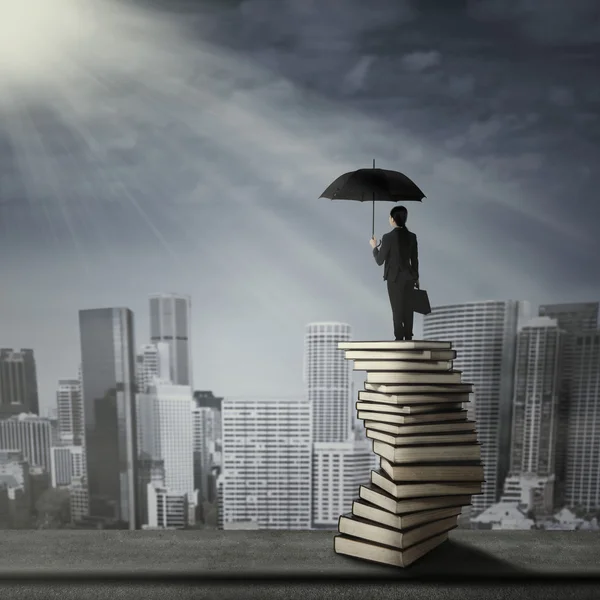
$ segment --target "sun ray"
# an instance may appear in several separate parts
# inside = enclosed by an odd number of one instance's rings
[[[301,212],[314,220],[322,230],[333,228],[363,243],[369,212],[355,203],[347,209],[316,197],[341,172],[370,164],[362,140],[379,149],[386,167],[405,169],[418,181],[427,180],[424,213],[434,206],[438,219],[453,225],[452,203],[493,203],[548,229],[583,241],[581,232],[539,209],[539,204],[519,197],[512,186],[486,174],[485,179],[476,163],[453,158],[449,151],[411,136],[399,126],[389,127],[376,115],[367,115],[310,93],[257,65],[251,58],[190,38],[184,24],[135,7],[115,3],[55,0],[51,11],[41,7],[37,24],[44,22],[44,35],[21,56],[15,50],[20,42],[0,25],[0,49],[7,49],[0,64],[0,74],[8,74],[8,83],[0,92],[3,109],[25,113],[30,102],[46,103],[85,144],[87,150],[67,164],[42,153],[45,137],[21,141],[21,162],[26,164],[32,197],[46,186],[54,197],[35,200],[56,206],[69,231],[71,242],[83,261],[85,240],[69,215],[69,202],[80,201],[86,223],[106,245],[107,236],[92,216],[100,204],[116,198],[136,214],[136,227],[144,226],[176,267],[181,264],[180,239],[173,241],[172,228],[179,227],[180,236],[191,219],[202,223],[202,207],[211,204],[214,218],[226,219],[232,207],[243,207],[238,195],[240,187],[253,188],[242,203],[256,219],[247,236],[256,257],[266,262],[270,271],[285,271],[260,238],[267,234],[286,247],[298,267],[310,264],[315,278],[327,279],[345,290],[353,289],[354,299],[368,310],[380,310],[379,294],[372,292],[364,280],[340,260],[324,255],[326,245],[313,243],[295,231],[275,209],[301,203]],[[195,240],[195,247],[226,271],[229,255],[213,251],[214,233],[208,232]],[[431,246],[451,256],[453,239],[445,227],[437,232]],[[197,176],[198,186],[186,193],[177,180],[186,169]],[[9,8],[20,27],[30,26],[20,8]],[[73,193],[91,186],[96,197],[73,200]],[[212,161],[204,147],[217,154],[222,162]],[[38,6],[40,0],[22,0],[23,5]],[[302,296],[303,290],[290,279],[289,285]],[[23,134],[33,138],[34,123]],[[464,181],[471,182],[467,194],[464,189]],[[385,210],[377,207],[378,218]]]

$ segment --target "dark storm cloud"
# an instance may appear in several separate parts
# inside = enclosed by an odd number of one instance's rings
[[[470,0],[468,4],[468,13],[472,18],[486,22],[497,22],[506,24],[525,36],[542,43],[576,45],[588,43],[600,43],[600,3],[596,0],[563,0],[554,1],[532,0]]]
[[[332,0],[325,2],[318,0],[243,0],[239,8],[243,21],[242,31],[246,39],[260,43],[273,42],[289,43],[301,47],[326,49],[327,52],[337,49],[338,44],[343,48],[354,44],[364,36],[377,35],[383,29],[394,27],[410,21],[416,16],[409,0],[398,0],[391,2],[377,0],[371,4],[360,0]]]
[[[403,56],[402,61],[405,67],[412,71],[421,72],[430,68],[440,65],[441,61],[441,57],[440,52],[433,50],[429,51],[418,51],[409,53]]]

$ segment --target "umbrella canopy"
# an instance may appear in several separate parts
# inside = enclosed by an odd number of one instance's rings
[[[374,217],[375,201],[401,202],[406,201],[421,201],[426,196],[413,181],[405,175],[397,171],[374,168],[368,169],[361,169],[341,175],[326,189],[320,197],[333,200],[368,201],[373,201],[373,220],[372,227],[374,236]]]

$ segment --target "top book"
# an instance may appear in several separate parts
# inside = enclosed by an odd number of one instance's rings
[[[338,342],[338,349],[349,350],[429,350],[433,349],[438,350],[450,350],[452,346],[452,342],[438,341],[407,340],[403,341],[370,341]]]
[[[405,349],[401,350],[345,350],[345,358],[349,360],[386,360],[401,361],[405,360],[412,361],[450,361],[456,358],[457,354],[455,350],[426,350]]]

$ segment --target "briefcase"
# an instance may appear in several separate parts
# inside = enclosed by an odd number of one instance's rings
[[[420,314],[426,315],[431,313],[431,308],[428,296],[427,291],[422,289],[414,289],[412,294],[413,298],[413,311]]]

